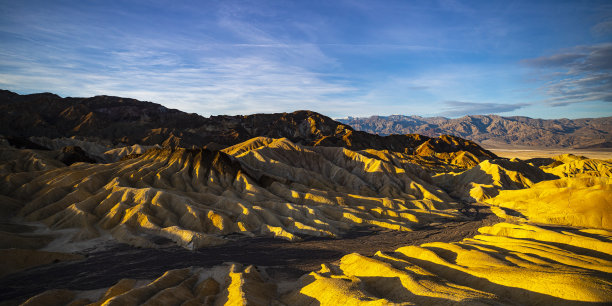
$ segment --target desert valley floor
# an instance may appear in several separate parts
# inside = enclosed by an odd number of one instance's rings
[[[427,137],[413,134],[381,136],[360,132],[321,115],[306,111],[281,114],[201,118],[148,104],[111,97],[95,97],[76,102],[50,95],[23,96],[6,94],[0,108],[18,102],[25,108],[30,102],[46,110],[26,118],[16,111],[5,111],[0,151],[0,305],[453,305],[603,305],[612,303],[612,160],[604,155],[593,158],[570,154],[547,156],[511,156],[486,150],[474,142],[451,136]]]

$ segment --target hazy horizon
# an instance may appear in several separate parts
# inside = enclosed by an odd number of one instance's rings
[[[592,119],[612,117],[612,115],[606,115],[591,117],[579,117],[571,118],[565,117],[545,118],[535,117],[524,115],[510,115],[487,113],[489,114],[468,114],[457,116],[453,116],[431,115],[432,116],[409,114],[395,114],[383,115],[375,114],[360,116],[354,116],[334,117],[324,113],[319,114],[329,117],[334,120],[345,120],[351,118],[391,117],[392,116],[417,117],[424,118],[437,118],[456,119],[469,116],[489,116],[512,117],[525,117],[533,119],[552,120],[556,120],[567,119],[571,120],[584,119]],[[149,102],[159,104],[168,108],[174,109],[188,113],[195,113],[204,117],[228,115],[226,116],[241,115],[266,114],[279,113],[290,113],[298,111],[313,111],[306,109],[298,109],[287,111],[279,111],[247,113],[225,114],[214,114],[206,115],[195,112],[189,112],[182,109],[169,107],[154,101],[138,100],[142,102]],[[24,93],[14,92],[21,95],[40,94],[51,94],[58,95],[55,93],[47,91],[41,92]],[[57,95],[61,98],[67,98],[86,99],[92,97],[63,96]],[[122,98],[132,98],[130,97],[126,97],[101,94],[97,96],[110,96]],[[8,90],[4,89],[0,88],[0,90]]]
[[[408,3],[400,1],[278,2],[206,1],[202,2],[132,1],[105,2],[75,1],[5,1],[0,11],[0,87],[22,94],[50,92],[63,96],[87,97],[101,95],[128,97],[206,116],[280,112],[308,109],[335,118],[398,114],[455,118],[470,115],[522,116],[545,119],[612,117],[612,5],[605,1],[580,2],[576,1],[416,1]]]

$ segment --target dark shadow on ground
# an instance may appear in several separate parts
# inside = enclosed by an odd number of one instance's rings
[[[483,226],[495,224],[501,220],[487,209],[479,207],[473,221],[455,221],[427,226],[410,232],[401,232],[371,227],[356,228],[340,239],[306,237],[300,242],[291,242],[265,237],[250,238],[241,236],[222,246],[203,248],[193,252],[176,246],[169,246],[156,249],[137,248],[122,244],[116,244],[113,248],[87,254],[87,259],[80,261],[58,263],[34,268],[8,275],[0,279],[0,301],[25,299],[49,289],[65,289],[86,290],[110,287],[123,278],[150,279],[155,278],[168,270],[193,266],[202,267],[211,267],[228,261],[267,267],[266,272],[274,278],[296,279],[302,275],[319,268],[321,264],[335,261],[347,254],[356,252],[366,256],[373,256],[377,251],[392,252],[399,247],[437,241],[446,242],[455,242],[478,234],[477,229]]]

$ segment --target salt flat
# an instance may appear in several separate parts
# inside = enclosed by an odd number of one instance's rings
[[[608,150],[603,149],[597,150],[592,150],[562,149],[532,148],[528,149],[525,148],[517,149],[506,148],[502,149],[498,148],[489,148],[490,151],[501,157],[508,158],[518,158],[524,160],[534,158],[548,158],[564,154],[570,154],[584,156],[595,159],[612,159],[612,149]]]

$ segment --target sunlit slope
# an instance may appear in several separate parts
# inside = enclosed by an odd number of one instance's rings
[[[420,305],[587,305],[595,303],[604,304],[612,302],[612,256],[606,253],[612,246],[612,232],[592,229],[563,229],[501,223],[496,225],[479,229],[480,235],[455,243],[438,242],[400,248],[390,253],[379,252],[370,258],[354,253],[345,256],[335,263],[323,264],[321,270],[304,275],[297,281],[280,281],[252,266],[244,267],[238,264],[230,264],[208,268],[191,268],[169,271],[153,281],[124,279],[107,289],[90,291],[49,290],[29,299],[24,305],[81,305],[89,303],[96,305],[159,305],[163,304],[182,305]]]
[[[477,143],[458,137],[450,135],[441,135],[441,136],[434,138],[428,140],[415,149],[415,154],[421,156],[433,156],[445,161],[450,164],[457,165],[467,168],[473,167],[481,161],[496,157],[493,153],[480,147]]]
[[[7,196],[6,195],[11,193],[15,187],[27,183],[33,177],[39,173],[50,170],[65,167],[63,163],[55,159],[52,152],[33,150],[22,150],[0,144],[0,220],[3,221],[12,217],[15,211],[21,207],[21,201]],[[3,240],[7,240],[6,233],[0,229],[0,236]]]
[[[524,217],[533,222],[597,228],[612,229],[612,179],[604,177],[585,177],[573,178],[569,177],[551,181],[546,181],[533,185],[530,189],[501,191],[497,197],[486,200],[487,203],[506,209],[506,211],[494,210],[498,215],[506,213],[516,216]]]
[[[555,180],[543,181],[522,190],[501,190],[497,196],[484,201],[495,206],[492,210],[500,216],[512,219],[520,218],[533,222],[599,228],[612,229],[612,163],[605,161],[568,154],[564,154],[545,161],[540,167],[543,171],[560,178]]]
[[[574,305],[580,302],[612,303],[612,261],[600,258],[603,251],[612,249],[612,232],[592,230],[551,230],[533,226],[502,223],[495,226],[480,228],[481,234],[457,243],[446,243],[438,242],[399,248],[392,254],[378,253],[370,258],[355,254],[344,256],[337,265],[329,265],[303,278],[301,287],[283,298],[289,304],[308,304],[313,300],[325,305],[343,304],[364,305],[384,305],[398,303],[406,303],[420,305],[469,304]]]
[[[137,155],[142,154],[148,149],[153,146],[141,146],[136,144],[136,145],[122,147],[109,150],[105,151],[103,155],[106,161],[117,161],[124,157],[132,155]]]
[[[589,176],[596,177],[605,177],[612,178],[612,162],[595,159],[590,159],[585,157],[572,155],[573,154],[565,154],[552,158],[555,160],[552,164],[540,167],[545,171],[559,177],[585,177]]]
[[[409,230],[416,225],[460,217],[450,197],[440,189],[421,180],[416,176],[383,160],[373,158],[342,148],[312,148],[296,145],[285,139],[257,139],[227,149],[234,157],[220,151],[176,149],[152,149],[142,156],[110,164],[89,164],[81,163],[44,172],[26,172],[2,176],[4,196],[24,204],[18,214],[27,221],[39,221],[54,229],[77,228],[78,232],[72,237],[73,241],[87,240],[109,233],[118,241],[137,246],[154,247],[153,239],[159,236],[167,238],[186,248],[196,248],[224,243],[223,235],[232,233],[261,234],[297,241],[301,235],[339,237],[353,226],[372,225],[397,230]]]
[[[247,149],[243,149],[241,145],[230,147],[223,151],[235,156],[246,168],[252,169],[255,176],[261,180],[262,176],[270,185],[269,190],[291,201],[306,201],[317,196],[331,199],[337,204],[352,206],[374,204],[392,209],[440,209],[456,207],[449,196],[442,190],[421,180],[417,175],[384,160],[343,148],[333,147],[303,147],[292,143],[286,139],[256,138],[246,143]],[[285,190],[278,189],[279,185],[273,182],[282,182],[300,193],[297,198],[295,194],[287,195]]]
[[[495,196],[502,190],[511,190],[528,188],[538,182],[557,178],[557,176],[547,173],[532,165],[516,159],[511,160],[501,159],[487,160],[480,163],[476,166],[462,172],[456,172],[442,173],[434,176],[433,181],[438,185],[450,191],[450,194],[458,198],[471,201],[481,201]]]

